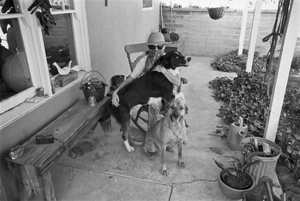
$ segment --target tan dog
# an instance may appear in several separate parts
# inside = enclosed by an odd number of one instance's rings
[[[161,173],[167,176],[168,172],[166,162],[166,150],[174,152],[172,148],[173,146],[177,145],[178,149],[178,165],[184,168],[185,164],[182,158],[182,145],[187,143],[187,139],[186,132],[187,134],[185,123],[185,115],[187,111],[187,108],[185,104],[184,99],[180,98],[176,98],[170,105],[169,109],[167,113],[161,120],[157,121],[154,125],[149,128],[145,141],[144,149],[146,153],[149,157],[149,159],[154,160],[154,153],[161,150]]]

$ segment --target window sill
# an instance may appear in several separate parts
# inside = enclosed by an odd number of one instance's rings
[[[11,109],[4,113],[0,115],[0,130],[14,122],[41,106],[53,98],[57,96],[73,86],[79,83],[82,79],[86,72],[85,71],[82,71],[78,72],[78,78],[69,84],[64,87],[58,88],[56,88],[56,93],[49,97],[45,96],[41,97],[36,96],[32,98],[37,102],[24,102]]]

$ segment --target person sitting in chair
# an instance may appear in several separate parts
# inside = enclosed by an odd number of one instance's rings
[[[143,75],[152,69],[158,71],[164,74],[169,81],[174,85],[174,89],[179,87],[181,83],[181,80],[179,76],[178,72],[171,69],[168,70],[161,66],[157,66],[153,69],[153,65],[155,61],[165,54],[165,45],[166,43],[163,34],[159,32],[152,32],[149,36],[147,44],[148,45],[149,53],[150,54],[146,55],[139,60],[132,72],[125,81],[123,81],[117,89],[113,92],[112,97],[112,103],[115,107],[119,107],[119,102],[118,91],[130,83],[135,79]],[[162,105],[160,101],[156,101],[158,102],[153,102],[149,103],[148,118],[148,129],[152,125],[157,122],[157,116],[159,113]],[[175,98],[180,97],[184,98],[182,93],[174,92]],[[138,144],[138,142],[135,143]]]
[[[150,70],[151,70],[153,65],[157,59],[166,53],[164,51],[166,42],[165,42],[163,34],[159,32],[152,32],[149,37],[147,42],[149,50],[149,54],[140,59],[136,66],[133,70],[132,72],[126,80],[120,84],[120,86],[113,92],[112,97],[112,101],[113,105],[117,107],[119,106],[119,102],[118,91],[130,83],[135,79],[143,75]],[[178,87],[180,84],[180,78],[178,74],[176,75],[168,70],[160,66],[158,66],[152,70],[155,70],[163,73],[170,82],[174,85]]]

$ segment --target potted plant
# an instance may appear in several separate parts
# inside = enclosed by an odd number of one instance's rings
[[[275,181],[276,174],[275,170],[276,168],[277,162],[282,152],[282,150],[280,146],[273,142],[267,139],[259,137],[246,137],[241,143],[241,145],[244,151],[249,154],[254,153],[258,153],[253,156],[252,160],[258,160],[262,161],[258,165],[250,167],[248,171],[249,173],[253,175],[255,182],[258,183],[260,179],[264,176],[266,176],[275,180],[273,181],[277,184]]]
[[[102,74],[97,71],[88,71],[83,77],[80,84],[80,89],[83,90],[84,95],[87,100],[90,98],[88,97],[94,96],[97,102],[101,101],[104,97],[105,93],[105,87],[108,86]],[[102,76],[102,77],[104,81],[98,79],[96,76],[89,78],[87,83],[82,84],[83,79],[84,81],[85,76],[90,74],[94,72],[97,73]]]
[[[252,160],[253,157],[259,153],[255,152],[248,154],[244,151],[243,150],[241,159],[234,157],[230,157],[231,159],[229,161],[230,166],[226,167],[221,163],[213,159],[219,168],[221,168],[221,172],[219,174],[218,179],[218,183],[222,191],[228,198],[236,200],[241,199],[244,192],[248,191],[253,189],[255,185],[255,182],[253,178],[247,171],[249,167],[260,162],[260,160]]]

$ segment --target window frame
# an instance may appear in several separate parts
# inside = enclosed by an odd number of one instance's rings
[[[30,73],[33,86],[19,93],[0,102],[0,129],[8,125],[54,97],[62,93],[79,82],[85,73],[84,72],[91,70],[90,55],[89,44],[85,6],[85,2],[83,1],[70,0],[70,5],[73,9],[52,10],[52,15],[66,14],[70,15],[74,41],[75,56],[77,60],[77,65],[73,66],[74,69],[78,69],[80,70],[78,78],[76,80],[64,87],[59,88],[54,94],[52,90],[49,71],[47,62],[43,37],[43,31],[35,14],[31,14],[27,9],[32,3],[33,1],[15,0],[17,6],[20,11],[15,14],[0,15],[0,19],[4,19],[17,18],[20,28]],[[48,96],[42,98],[36,97],[36,89],[42,87],[43,87],[46,95]],[[29,98],[33,98],[39,101],[37,103],[29,103],[25,100]]]

